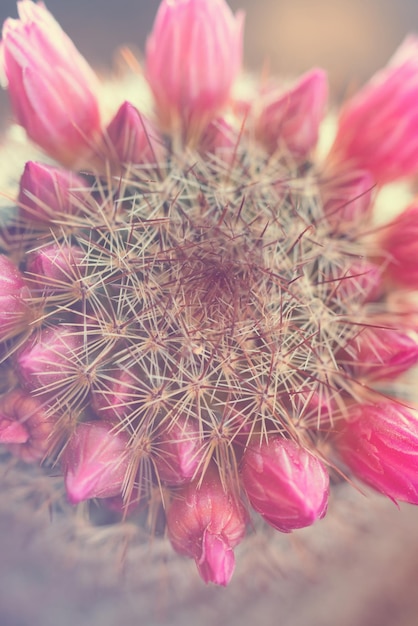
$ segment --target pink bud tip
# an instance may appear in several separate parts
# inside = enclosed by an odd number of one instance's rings
[[[121,422],[130,414],[131,418],[143,403],[146,392],[146,388],[141,381],[141,374],[135,371],[134,368],[128,370],[117,368],[112,368],[109,372],[104,372],[103,381],[100,376],[92,386],[91,393],[91,407],[100,419],[114,421],[116,420]]]
[[[383,238],[381,244],[385,254],[386,270],[388,277],[397,284],[413,289],[418,289],[418,203],[416,202],[393,220],[383,232]]]
[[[160,480],[167,484],[172,485],[181,484],[192,479],[202,463],[204,459],[204,450],[202,447],[202,439],[199,432],[197,423],[192,418],[186,419],[182,416],[178,416],[174,422],[168,426],[161,426],[153,445],[153,456],[154,464]]]
[[[331,153],[331,158],[342,167],[346,164],[356,167],[369,170],[380,185],[418,172],[418,110],[416,105],[418,98],[418,38],[411,36],[404,41],[387,66],[373,77],[365,87],[346,103],[341,112],[336,138]]]
[[[16,389],[0,398],[0,442],[6,444],[9,451],[14,455],[26,462],[31,463],[41,460],[48,452],[49,439],[55,423],[55,419],[47,413],[39,400],[20,389]]]
[[[63,244],[59,245],[54,244],[41,249],[33,253],[28,259],[26,271],[31,281],[31,287],[43,293],[43,295],[51,295],[69,291],[75,294],[79,292],[80,284],[80,279],[84,272],[84,269],[81,264],[84,257],[84,253],[80,248]]]
[[[221,586],[225,586],[230,582],[235,566],[235,559],[234,552],[222,536],[212,534],[207,529],[204,533],[202,544],[202,550],[199,558],[195,559],[198,570],[201,577],[205,583],[211,582]]]
[[[335,444],[343,461],[359,479],[392,499],[418,504],[418,419],[416,414],[399,404],[392,401],[375,404],[366,404],[353,406],[336,439]]]
[[[152,32],[147,41],[146,52],[146,75],[154,95],[158,113],[163,127],[171,130],[197,123],[202,125],[208,122],[225,103],[229,96],[232,85],[240,71],[242,58],[242,35],[244,16],[240,13],[235,17],[224,0],[163,0],[159,8]],[[192,59],[193,63],[184,62],[188,59]]]
[[[370,302],[378,299],[382,292],[382,268],[364,259],[360,259],[353,262],[348,268],[344,268],[344,274],[331,277],[327,280],[331,291],[331,297],[334,297],[341,302],[345,300],[354,298],[358,302]]]
[[[46,328],[33,336],[22,348],[16,356],[17,371],[21,381],[28,389],[45,393],[51,393],[56,394],[60,387],[67,386],[79,376],[84,364],[80,360],[80,351],[83,345],[83,337],[76,327],[62,325]]]
[[[288,149],[296,158],[304,158],[317,143],[319,127],[325,112],[328,93],[327,80],[325,72],[319,69],[314,69],[307,73],[289,90],[276,96],[274,95],[270,97],[257,122],[256,132],[258,137],[272,153],[280,148]]]
[[[324,211],[328,221],[335,230],[345,230],[351,225],[358,226],[369,218],[372,206],[373,194],[375,184],[374,180],[369,172],[364,170],[354,170],[335,175],[331,174],[329,179],[323,180],[320,188],[323,201]]]
[[[29,161],[26,165],[20,181],[20,190],[18,200],[20,215],[25,219],[38,222],[52,222],[56,220],[61,221],[65,215],[72,215],[80,211],[83,205],[84,190],[86,186],[85,180],[69,171],[40,163]]]
[[[29,0],[18,2],[19,19],[6,19],[3,28],[2,53],[5,74],[13,110],[19,124],[23,126],[31,139],[56,159],[68,164],[76,162],[80,156],[90,145],[100,126],[99,111],[96,94],[98,83],[96,76],[74,45],[42,3],[35,3]]]
[[[29,434],[27,428],[22,424],[16,421],[11,420],[0,415],[0,443],[7,444],[22,444],[27,442],[29,438]]]
[[[325,515],[327,509],[329,488],[329,476],[322,462],[315,456],[292,441],[280,438],[275,438],[261,444],[251,444],[244,453],[242,473],[243,483],[251,505],[273,527],[283,532],[287,532],[310,525]]]
[[[15,265],[9,258],[4,255],[0,255],[0,342],[22,331],[25,325],[30,319],[30,293],[23,276]]]
[[[186,485],[178,491],[167,512],[167,524],[168,534],[173,547],[178,553],[195,559],[200,575],[206,583],[210,582],[225,586],[230,582],[234,568],[234,559],[233,548],[244,538],[247,518],[244,508],[231,493],[225,491],[216,472],[210,468],[200,483],[195,481]]]
[[[200,153],[204,155],[208,153],[212,155],[217,159],[231,164],[236,157],[234,149],[239,143],[239,138],[237,134],[228,122],[222,118],[216,118],[210,122],[204,131],[200,139],[199,148]]]
[[[165,150],[162,138],[159,135],[158,131],[147,118],[140,113],[135,107],[128,102],[124,102],[121,106],[107,128],[106,133],[107,141],[110,145],[111,155],[116,156],[117,161],[121,164],[149,164],[154,165],[164,159]]]
[[[369,381],[376,380],[394,379],[418,363],[418,345],[415,339],[407,334],[396,330],[376,327],[364,327],[356,338],[352,340],[346,350],[352,355],[354,372],[356,376],[366,376]]]
[[[124,433],[116,432],[115,427],[105,422],[92,422],[79,424],[65,449],[62,462],[63,466],[67,496],[70,503],[75,504],[93,498],[108,498],[122,494],[124,480],[129,467],[128,438]]]

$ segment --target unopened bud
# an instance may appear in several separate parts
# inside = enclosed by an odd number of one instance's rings
[[[26,165],[20,181],[20,190],[18,199],[19,211],[22,218],[34,222],[48,222],[60,221],[66,216],[76,214],[81,210],[86,193],[82,190],[87,186],[84,180],[72,172],[45,164],[29,161]]]
[[[359,479],[392,499],[418,504],[418,418],[416,413],[393,401],[388,401],[375,404],[367,404],[353,405],[335,440],[336,447],[343,461]]]
[[[30,299],[30,292],[23,276],[15,265],[9,258],[4,255],[0,255],[0,342],[21,332],[31,318],[31,310],[29,305]]]
[[[279,148],[287,149],[297,158],[302,158],[308,155],[317,142],[320,123],[325,113],[328,92],[326,75],[324,71],[319,69],[315,69],[308,72],[298,80],[297,84],[290,89],[276,96],[272,95],[271,99],[266,105],[257,121],[256,132],[258,137],[264,144],[269,151],[274,152]]]
[[[99,421],[79,424],[65,449],[62,461],[68,500],[73,504],[93,498],[108,498],[120,495],[123,490],[123,485],[129,466],[128,436],[124,433],[116,432],[115,427],[108,423]]]
[[[121,106],[115,116],[110,123],[106,130],[106,139],[109,144],[110,149],[120,164],[149,164],[154,165],[164,158],[164,150],[163,141],[158,132],[151,122],[132,105],[128,102],[124,102]]]
[[[173,423],[161,426],[153,443],[153,459],[160,480],[169,485],[178,485],[191,480],[195,475],[204,458],[204,450],[202,447],[202,439],[199,433],[198,424],[191,418],[187,419],[180,415],[176,419]]]
[[[244,452],[242,473],[243,483],[251,505],[272,526],[283,533],[308,526],[324,516],[327,510],[329,487],[329,476],[323,463],[314,455],[292,441],[278,437],[259,444],[252,443]]]
[[[41,460],[48,452],[49,438],[56,421],[45,409],[40,401],[21,389],[16,389],[0,398],[0,443],[4,443],[9,451],[16,456],[29,463]]]
[[[246,514],[243,507],[232,494],[224,489],[216,472],[210,469],[201,481],[194,481],[181,488],[167,511],[167,522],[168,534],[173,547],[179,554],[194,558],[200,575],[204,581],[226,586],[232,577],[235,561],[233,549],[244,538],[246,527]]]

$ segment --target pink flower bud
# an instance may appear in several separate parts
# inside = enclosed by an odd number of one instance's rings
[[[129,414],[133,415],[144,401],[145,391],[144,387],[141,388],[140,377],[138,373],[133,371],[116,368],[110,371],[103,376],[99,376],[97,382],[93,384],[91,391],[91,407],[98,417],[104,420],[119,421],[123,421]]]
[[[30,299],[30,292],[26,284],[22,275],[12,261],[11,261],[4,255],[0,255],[0,342],[17,334],[23,330],[31,318]]]
[[[328,93],[326,73],[319,69],[314,69],[302,76],[294,87],[278,95],[272,94],[257,121],[256,134],[270,152],[274,152],[278,149],[283,148],[288,150],[297,158],[304,158],[317,144],[319,127],[325,112]]]
[[[7,444],[19,444],[26,443],[29,438],[29,433],[27,429],[23,424],[0,415],[0,443]]]
[[[244,508],[229,491],[225,491],[216,472],[210,469],[205,475],[201,482],[195,481],[182,487],[169,507],[167,513],[167,523],[168,535],[174,549],[180,554],[194,558],[200,575],[204,581],[226,586],[229,582],[232,576],[235,564],[233,549],[243,538],[245,534],[247,517]]]
[[[123,490],[123,484],[129,468],[130,458],[128,444],[129,438],[125,433],[117,432],[112,424],[97,421],[95,422],[79,424],[64,451],[62,462],[65,480],[65,484],[68,500],[73,504],[93,498],[108,498],[120,495]]]
[[[84,269],[81,265],[84,255],[83,251],[78,247],[63,244],[61,245],[54,244],[36,251],[29,257],[26,270],[26,274],[31,279],[31,288],[42,292],[45,295],[59,294],[61,292],[73,292],[75,296],[79,291],[79,280],[84,273]]]
[[[241,68],[242,54],[242,35],[244,16],[241,12],[234,16],[224,0],[163,0],[159,8],[152,32],[147,41],[146,54],[146,75],[154,95],[158,113],[163,127],[173,131],[177,130],[179,126],[188,128],[190,124],[205,125],[227,101],[234,81]]]
[[[79,379],[83,364],[80,360],[80,354],[83,344],[83,335],[77,328],[63,325],[44,329],[29,340],[18,353],[16,357],[17,372],[21,381],[28,389],[47,394],[58,394],[64,389],[69,390]]]
[[[362,260],[354,261],[349,267],[344,269],[344,273],[335,277],[329,277],[328,282],[331,293],[331,297],[335,296],[340,302],[348,299],[353,298],[358,302],[367,302],[377,300],[382,292],[382,271],[380,267],[366,260]]]
[[[335,400],[332,395],[332,389],[320,388],[316,391],[314,390],[308,391],[304,391],[294,394],[293,404],[296,412],[295,415],[299,422],[303,422],[307,425],[312,424],[321,424],[322,429],[326,425],[332,424],[332,416],[336,409],[336,405]]]
[[[335,442],[338,451],[343,461],[359,479],[392,499],[418,504],[418,419],[416,414],[397,403],[389,401],[376,404],[353,405],[348,416]]]
[[[377,380],[394,379],[418,363],[418,345],[415,339],[407,334],[393,329],[374,327],[364,327],[345,349],[352,358],[355,376],[366,376],[368,381]]]
[[[402,324],[405,329],[409,329],[418,333],[418,292],[415,290],[410,290],[400,289],[398,290],[394,290],[389,293],[387,298],[389,311],[397,316],[402,316]]]
[[[379,184],[414,174],[418,171],[418,109],[416,105],[418,98],[418,38],[411,36],[404,41],[387,66],[373,77],[366,86],[345,104],[340,115],[337,134],[331,153],[331,158],[341,166],[347,162],[355,167],[369,170]]]
[[[18,200],[20,214],[24,220],[40,222],[52,222],[56,220],[61,221],[64,215],[72,215],[78,212],[82,206],[86,182],[81,178],[72,172],[40,163],[29,161],[26,165],[20,181],[20,190]]]
[[[400,215],[395,218],[384,232],[381,244],[385,254],[385,261],[388,263],[386,271],[387,275],[397,284],[414,289],[418,289],[418,201],[409,207]]]
[[[77,161],[82,153],[89,147],[100,126],[99,112],[96,94],[98,83],[96,76],[74,45],[42,3],[36,4],[29,0],[18,1],[18,11],[20,19],[7,19],[4,24],[2,45],[4,69],[13,110],[19,124],[24,127],[29,137],[52,156],[64,163],[71,164]]]
[[[325,179],[321,184],[321,192],[323,203],[324,211],[328,221],[334,229],[346,231],[348,225],[353,224],[357,226],[369,218],[372,206],[373,192],[375,184],[373,179],[369,172],[362,170],[353,170],[355,171],[344,172],[338,175],[331,175],[330,179]]]
[[[208,153],[213,155],[218,159],[231,164],[233,160],[238,158],[233,148],[239,144],[239,138],[232,127],[222,118],[217,118],[211,121],[205,129],[200,139],[199,146],[199,150],[202,155]]]
[[[244,453],[242,472],[243,483],[251,505],[273,527],[283,532],[287,532],[308,526],[324,516],[327,510],[329,487],[329,476],[322,462],[315,456],[292,441],[280,438],[275,438],[261,444],[251,443]]]
[[[54,429],[55,420],[52,416],[47,414],[40,401],[22,390],[16,389],[0,398],[0,443],[4,443],[10,452],[24,461],[30,463],[41,460],[48,453],[49,437]]]
[[[202,447],[202,439],[199,432],[197,423],[192,419],[187,419],[180,415],[171,423],[161,426],[153,443],[153,461],[160,480],[169,485],[178,485],[191,480],[204,460],[204,451]]]
[[[128,102],[124,102],[121,106],[107,128],[106,133],[106,139],[110,146],[111,152],[121,164],[155,164],[162,160],[165,152],[163,142],[157,130],[148,119],[144,116],[132,105]]]

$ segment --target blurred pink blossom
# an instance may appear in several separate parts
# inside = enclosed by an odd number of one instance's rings
[[[211,582],[224,586],[230,581],[235,565],[235,560],[233,549],[244,537],[246,529],[246,514],[244,509],[234,496],[223,487],[219,478],[215,471],[210,469],[201,481],[195,481],[184,486],[177,494],[167,512],[167,523],[168,535],[174,549],[180,554],[194,558],[200,575],[206,583]]]
[[[147,41],[146,52],[146,75],[154,96],[158,114],[163,127],[173,130],[191,125],[204,125],[227,102],[231,88],[241,68],[244,14],[240,11],[235,17],[224,0],[163,0],[157,14],[153,29]]]
[[[336,138],[331,153],[331,158],[343,168],[350,166],[369,170],[379,184],[412,175],[418,171],[418,83],[417,79],[418,67],[418,37],[408,36],[385,68],[377,73],[360,91],[345,103],[340,114]]]
[[[29,137],[53,157],[66,164],[74,164],[91,144],[100,127],[100,118],[97,98],[98,82],[95,74],[53,17],[42,3],[35,3],[30,0],[21,0],[18,4],[19,19],[7,19],[3,25],[2,54],[5,74],[13,110],[18,123],[24,127]]]
[[[359,479],[392,499],[418,504],[418,416],[398,402],[386,401],[382,403],[353,405],[346,421],[341,425],[341,431],[336,439],[336,446],[343,461]]]
[[[291,440],[276,437],[264,442],[250,444],[246,450],[243,459],[242,478],[245,490],[252,506],[271,526],[283,532],[287,532],[310,525],[325,515],[328,503],[329,477],[326,468],[318,458]]]
[[[279,148],[288,149],[293,156],[298,159],[307,156],[317,143],[320,124],[325,114],[328,94],[327,77],[325,72],[320,69],[313,69],[302,76],[295,85],[285,92],[269,98],[257,121],[256,130],[257,135],[269,151],[273,152]]]

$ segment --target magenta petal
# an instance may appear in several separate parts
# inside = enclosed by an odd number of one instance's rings
[[[410,36],[404,42],[384,69],[379,72],[352,98],[344,106],[340,114],[337,134],[330,156],[343,169],[347,166],[360,168],[369,170],[380,185],[418,172],[418,109],[416,105],[418,97],[418,38]]]
[[[366,404],[354,405],[335,442],[340,455],[344,462],[359,479],[392,499],[418,504],[418,416],[400,404],[388,401],[376,404]]]
[[[155,99],[160,121],[171,130],[175,130],[180,124],[206,123],[228,99],[232,85],[240,70],[242,58],[243,14],[238,13],[235,17],[224,0],[185,0],[178,2],[163,0],[159,8],[152,31],[147,41],[146,52],[146,75]],[[185,63],[185,59],[193,59],[193,63]]]
[[[230,582],[235,566],[235,559],[233,551],[225,540],[221,536],[212,534],[206,529],[202,543],[202,552],[199,558],[195,559],[198,570],[201,577],[205,583],[211,582],[218,585],[225,586]]]
[[[0,417],[0,443],[7,444],[19,444],[26,443],[29,438],[29,433],[26,427],[22,424],[16,421],[3,418]]]

